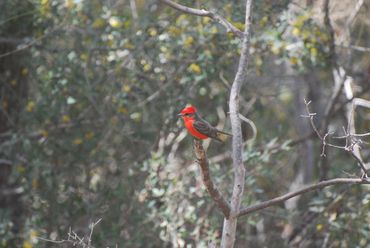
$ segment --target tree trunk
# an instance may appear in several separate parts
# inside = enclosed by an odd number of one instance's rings
[[[237,216],[239,212],[244,190],[245,176],[246,171],[243,164],[242,154],[243,154],[242,136],[241,127],[241,122],[239,118],[239,97],[241,86],[246,80],[248,63],[250,38],[251,14],[252,0],[246,0],[245,27],[242,44],[242,50],[238,68],[231,90],[230,96],[229,107],[233,137],[232,144],[232,152],[234,175],[234,183],[231,201],[231,209],[229,218],[224,219],[221,247],[226,248],[230,248],[234,246],[236,236]]]

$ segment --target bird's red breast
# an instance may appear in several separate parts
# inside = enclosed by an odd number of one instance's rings
[[[192,118],[185,116],[184,119],[185,126],[190,134],[199,139],[205,139],[209,137],[199,132],[194,128],[193,124],[195,120],[196,119]]]

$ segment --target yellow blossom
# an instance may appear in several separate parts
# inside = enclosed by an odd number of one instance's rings
[[[14,79],[10,81],[10,83],[12,86],[16,86],[17,85],[17,81]]]
[[[24,165],[22,164],[18,164],[16,167],[16,171],[21,174],[25,172],[26,169]]]
[[[168,33],[173,36],[179,36],[181,34],[181,30],[178,28],[174,26],[170,26],[168,30]]]
[[[104,19],[100,18],[97,19],[93,22],[92,27],[98,29],[104,27],[106,22],[105,21]]]
[[[27,113],[28,112],[33,112],[33,111],[35,107],[35,102],[33,101],[29,101],[26,106]]]
[[[290,62],[293,66],[294,65],[298,64],[298,58],[296,57],[292,57],[290,58]]]
[[[123,27],[126,28],[127,28],[131,25],[131,21],[129,20],[125,20],[127,21],[123,22]]]
[[[43,129],[42,129],[38,131],[40,132],[40,133],[43,137],[47,138],[45,137],[48,137],[48,131]]]
[[[28,241],[24,241],[23,244],[22,248],[32,248],[33,247],[31,243]]]
[[[128,42],[124,44],[123,47],[127,49],[133,49],[134,47],[134,45],[132,43]]]
[[[62,122],[64,123],[68,123],[72,120],[71,119],[68,115],[63,115],[62,118]]]
[[[37,231],[32,229],[30,232],[30,239],[32,243],[37,243],[38,241],[38,233]]]
[[[263,65],[263,61],[261,57],[260,56],[256,56],[255,61],[256,66],[259,67]]]
[[[317,48],[313,47],[310,49],[310,53],[312,57],[317,57],[318,53],[318,52]]]
[[[35,189],[37,189],[39,186],[39,182],[35,177],[34,179],[33,177],[32,181],[31,185],[32,183],[32,188]]]
[[[233,25],[237,28],[242,31],[245,29],[245,24],[241,22],[232,22]]]
[[[122,23],[121,21],[118,17],[114,16],[113,16],[111,17],[110,17],[108,21],[111,27],[116,28],[117,28],[121,27]]]
[[[22,68],[21,73],[22,76],[26,76],[29,72],[28,68]]]
[[[176,24],[178,25],[182,25],[182,24],[187,22],[188,18],[189,18],[188,15],[182,14],[176,19]]]
[[[218,32],[218,28],[215,26],[214,26],[210,29],[210,33],[213,34],[219,33]]]
[[[150,36],[156,36],[157,34],[157,30],[154,28],[149,28],[148,32]]]
[[[300,35],[300,29],[296,27],[294,29],[293,27],[292,34],[292,35],[297,37],[298,36]]]
[[[202,19],[203,23],[203,24],[207,24],[211,22],[212,19],[209,17],[205,17]]]
[[[118,112],[123,114],[127,114],[128,112],[127,108],[121,106],[121,107],[118,108]]]
[[[197,74],[200,74],[201,73],[201,69],[199,65],[195,63],[193,63],[187,68],[192,72],[193,72]]]
[[[49,0],[41,0],[41,12],[44,16],[45,15],[49,12],[50,8],[49,4]]]
[[[194,38],[192,36],[188,36],[185,40],[184,43],[184,47],[187,48],[191,47],[194,42]]]
[[[323,224],[317,224],[316,226],[316,230],[320,232],[323,228]]]
[[[277,45],[272,45],[271,50],[272,53],[276,55],[278,55],[280,52],[280,47],[276,46]]]
[[[86,53],[82,53],[80,56],[80,59],[85,62],[88,60],[88,55]]]
[[[85,139],[90,140],[94,137],[94,133],[91,131],[89,133],[88,131],[85,135]]]
[[[143,71],[146,72],[150,70],[151,69],[151,65],[148,63],[143,66]]]
[[[124,84],[121,89],[123,92],[127,93],[131,91],[131,89],[130,85],[126,84]]]
[[[65,0],[65,7],[69,9],[73,8],[74,6],[75,5],[73,0]]]
[[[80,138],[77,138],[73,140],[73,144],[78,145],[82,144],[83,142],[84,141]]]
[[[131,119],[136,122],[140,122],[141,118],[141,113],[137,112],[133,113],[130,115],[130,117]]]
[[[268,16],[264,16],[260,21],[259,23],[261,27],[263,27],[267,24],[268,20]]]

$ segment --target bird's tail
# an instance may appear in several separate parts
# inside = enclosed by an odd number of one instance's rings
[[[217,130],[217,135],[216,133],[217,137],[217,141],[218,140],[222,142],[224,142],[230,137],[232,137],[232,134],[225,132]]]

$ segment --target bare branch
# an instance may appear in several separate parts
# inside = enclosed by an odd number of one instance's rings
[[[239,113],[239,118],[250,126],[253,132],[252,136],[249,140],[249,142],[253,142],[256,139],[257,135],[257,128],[253,121],[251,120]]]
[[[342,48],[350,49],[362,52],[370,52],[370,47],[365,47],[353,45],[348,45],[340,44],[336,43],[335,45]]]
[[[363,137],[370,136],[370,132],[366,133],[360,134],[352,134],[352,136],[357,137]],[[337,136],[332,138],[335,138],[340,139],[347,138],[346,134],[345,136]]]
[[[301,195],[305,193],[326,187],[334,185],[345,184],[366,184],[370,185],[370,181],[369,179],[359,178],[336,178],[330,180],[322,181],[316,184],[311,185],[297,191],[288,193],[283,195],[254,205],[241,209],[238,215],[238,217],[252,213],[271,206],[276,205],[296,196]]]
[[[26,41],[23,39],[16,38],[6,37],[0,37],[0,44],[8,44],[19,45],[24,43]]]
[[[325,109],[324,118],[322,122],[321,129],[324,132],[326,132],[328,128],[329,122],[330,119],[333,113],[335,105],[338,101],[343,90],[345,82],[345,75],[346,77],[345,71],[341,68],[337,69],[333,70],[334,81],[335,83],[331,99],[329,101],[326,106],[328,107]]]
[[[135,0],[130,0],[130,6],[133,19],[136,20],[138,19],[138,14]]]
[[[361,158],[352,151],[350,151],[351,156],[357,161],[363,172],[363,174],[361,178],[367,178],[368,176],[367,177],[368,170],[365,165]]]
[[[311,126],[318,137],[321,140],[322,144],[322,151],[321,156],[325,156],[325,147],[328,146],[336,148],[341,149],[350,153],[353,158],[358,162],[359,166],[363,172],[362,177],[363,178],[368,178],[367,174],[368,170],[365,165],[360,156],[354,152],[354,149],[355,145],[358,145],[359,141],[350,133],[349,126],[347,130],[344,129],[345,136],[342,137],[346,138],[346,145],[344,146],[338,146],[327,142],[326,139],[330,133],[326,133],[323,137],[317,129],[314,122],[313,123],[313,118],[316,114],[310,112],[309,107],[310,102],[308,102],[304,100],[306,107],[307,115],[303,117],[305,117],[310,118],[310,122]],[[349,121],[348,125],[348,127],[350,123]]]
[[[70,228],[67,234],[68,238],[67,239],[55,240],[45,238],[41,237],[37,237],[37,239],[48,242],[56,244],[60,244],[67,243],[71,244],[73,247],[90,248],[95,248],[91,244],[94,227],[101,221],[101,217],[100,219],[95,222],[94,222],[89,225],[90,233],[88,237],[81,237],[74,231]]]
[[[202,9],[197,9],[185,6],[174,2],[170,0],[159,0],[171,7],[182,12],[193,15],[204,17],[208,17],[216,21],[220,24],[225,27],[228,32],[232,32],[235,35],[240,38],[244,38],[243,32],[241,31],[226,19],[223,17],[214,12]]]
[[[346,24],[348,27],[353,26],[351,25],[355,22],[354,21],[358,14],[361,8],[364,4],[364,0],[358,0],[355,6],[354,10],[349,17]]]
[[[217,206],[221,211],[225,217],[225,218],[229,218],[230,212],[230,207],[229,203],[225,200],[223,196],[214,184],[210,175],[209,170],[209,165],[207,157],[203,147],[200,140],[194,140],[194,148],[195,152],[201,171],[203,182],[208,192]]]

